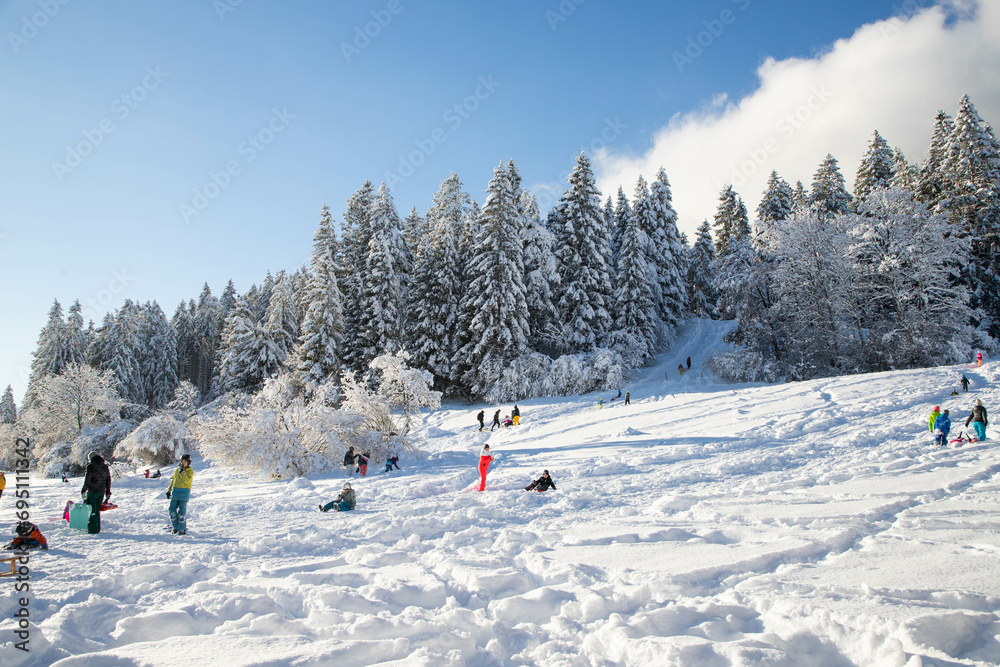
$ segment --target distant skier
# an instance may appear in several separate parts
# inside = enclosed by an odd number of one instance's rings
[[[398,463],[399,457],[394,455],[390,457],[386,460],[385,468],[384,472],[387,473],[391,471],[394,466],[396,470],[400,470]]]
[[[625,395],[625,399],[624,404],[629,406],[630,402],[630,392],[626,391]]]
[[[492,432],[496,427],[501,427],[500,416],[500,409],[497,409],[493,417],[493,422],[490,431]]]
[[[950,431],[951,423],[949,414],[949,410],[945,409],[941,415],[936,419],[934,427],[935,444],[939,446],[945,446],[947,442],[947,437]]]
[[[184,454],[180,460],[179,467],[174,471],[166,492],[166,496],[170,501],[168,510],[173,534],[186,535],[186,509],[190,496],[193,478],[193,471],[191,467],[191,458],[189,454]]]
[[[332,509],[339,511],[348,511],[356,509],[356,498],[355,493],[351,486],[350,482],[345,482],[340,493],[333,500],[325,505],[319,505],[320,512],[326,512]]]
[[[967,377],[963,374],[960,381],[961,384],[963,389],[963,393],[968,391],[969,381]]]
[[[988,416],[987,411],[981,399],[977,399],[975,405],[965,423],[966,428],[971,423],[980,441],[986,439],[986,429],[988,425]]]
[[[493,459],[489,445],[484,445],[484,446],[480,454],[479,469],[481,480],[479,491],[481,492],[485,490],[487,474],[490,464]]]
[[[515,404],[512,411],[512,417],[513,425],[519,425],[520,412],[518,406]]]
[[[933,433],[935,425],[936,420],[940,414],[941,406],[934,406],[929,418],[928,422],[929,426],[929,432]]]
[[[983,360],[983,356],[981,351],[978,351],[976,357],[978,364],[979,367],[982,367]]]
[[[691,358],[689,355],[686,360],[686,364],[688,370],[689,369],[691,368]]]
[[[343,463],[349,477],[353,476],[355,464],[356,455],[353,446],[346,451],[344,458]]]
[[[91,507],[91,514],[88,525],[88,534],[98,534],[101,528],[100,519],[101,507],[105,500],[110,501],[111,491],[111,475],[109,467],[97,452],[91,452],[81,493],[85,503]]]
[[[481,410],[477,415],[477,419],[480,425],[479,429],[480,433],[485,427],[484,419],[485,415],[485,411]]]
[[[536,490],[539,492],[544,492],[550,488],[556,491],[556,486],[553,479],[550,476],[548,470],[544,470],[542,475],[539,479],[535,480],[524,489],[527,491]]]

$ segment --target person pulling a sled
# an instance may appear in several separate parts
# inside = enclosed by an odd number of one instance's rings
[[[339,511],[347,511],[354,510],[356,506],[356,500],[355,493],[351,486],[350,482],[345,482],[340,493],[336,496],[334,500],[324,505],[319,505],[320,512],[326,512],[332,509]]]
[[[947,443],[947,437],[950,431],[951,423],[949,414],[949,410],[945,409],[940,416],[936,419],[934,431],[935,439],[935,444],[939,446],[945,446]]]
[[[192,457],[185,453],[181,458],[179,466],[174,472],[165,495],[170,501],[168,510],[173,534],[186,535],[186,508],[190,495],[193,478],[193,471],[190,466]]]
[[[988,416],[987,411],[981,399],[977,399],[975,405],[965,423],[966,428],[971,424],[977,436],[980,441],[986,439],[986,429],[988,425]]]
[[[544,492],[550,488],[556,491],[556,486],[553,479],[550,476],[548,470],[544,470],[542,476],[524,488],[527,491],[535,490],[539,492]]]
[[[33,548],[40,548],[44,550],[48,549],[47,541],[37,526],[30,522],[26,521],[22,521],[17,524],[15,531],[17,535],[13,540],[4,547],[5,550],[20,550],[22,551]]]
[[[90,462],[87,467],[81,494],[85,503],[91,507],[91,513],[88,525],[88,534],[99,534],[101,526],[101,507],[105,501],[110,501],[111,491],[111,475],[109,467],[97,452],[90,452]]]

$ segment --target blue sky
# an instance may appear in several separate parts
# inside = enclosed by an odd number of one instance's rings
[[[527,184],[541,193],[559,188],[579,151],[602,148],[604,179],[631,178],[636,168],[649,172],[668,130],[729,119],[766,87],[760,71],[770,63],[819,63],[868,23],[915,31],[921,5],[877,0],[824,3],[736,1],[611,3],[594,0],[535,2],[265,2],[261,0],[187,0],[159,3],[0,0],[0,73],[4,95],[0,110],[0,280],[0,389],[10,382],[19,401],[38,334],[54,297],[66,307],[78,298],[94,322],[125,299],[157,300],[169,317],[181,299],[196,297],[206,280],[217,295],[230,277],[241,292],[270,272],[298,267],[307,259],[314,228],[324,203],[340,218],[347,198],[367,178],[377,184],[389,177],[399,213],[426,209],[440,182],[454,170],[480,203],[494,165],[513,157]],[[674,181],[683,227],[691,231],[715,206],[711,194],[685,195]],[[846,153],[859,154],[872,128],[863,121]],[[815,165],[838,145],[816,146],[807,159]],[[953,112],[959,98],[950,91],[934,104]],[[760,189],[748,185],[747,206],[755,208]],[[992,109],[996,79],[982,83]],[[933,112],[914,121],[928,134]],[[928,18],[923,29],[945,31]],[[913,146],[927,140],[912,129]],[[718,159],[738,164],[738,152]],[[809,180],[811,170],[786,176]],[[849,182],[855,166],[843,160]]]

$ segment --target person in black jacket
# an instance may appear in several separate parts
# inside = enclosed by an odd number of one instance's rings
[[[480,432],[485,428],[484,417],[486,411],[482,410],[477,414],[477,419],[480,425],[479,430]]]
[[[493,418],[493,422],[490,431],[491,431],[498,427],[501,427],[500,414],[500,408],[495,413]]]
[[[534,481],[525,488],[526,491],[536,490],[539,492],[544,492],[550,488],[556,491],[556,486],[553,479],[550,476],[548,470],[544,470],[542,476],[538,479]]]
[[[346,469],[349,477],[353,476],[356,460],[356,454],[352,445],[345,454],[343,462]]]
[[[98,453],[92,452],[90,456],[90,463],[88,464],[81,494],[85,503],[90,506],[92,510],[88,526],[88,533],[95,534],[100,533],[100,518],[101,506],[105,500],[110,500],[111,492],[111,475],[109,467]]]

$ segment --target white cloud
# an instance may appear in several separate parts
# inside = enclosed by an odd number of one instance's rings
[[[914,14],[862,26],[850,38],[837,41],[827,52],[813,58],[767,59],[758,69],[760,84],[756,91],[735,102],[717,97],[704,109],[676,116],[654,135],[652,146],[644,155],[619,155],[610,150],[596,153],[595,166],[602,193],[615,193],[620,184],[630,197],[640,173],[650,180],[662,164],[670,178],[681,229],[691,238],[698,223],[714,214],[720,189],[731,182],[753,214],[772,168],[793,185],[799,179],[809,188],[814,171],[828,152],[837,158],[850,189],[860,157],[876,128],[892,146],[901,148],[912,163],[926,154],[935,113],[941,108],[953,116],[962,95],[968,93],[985,121],[1000,122],[1000,1],[990,0],[975,5],[924,8]]]

